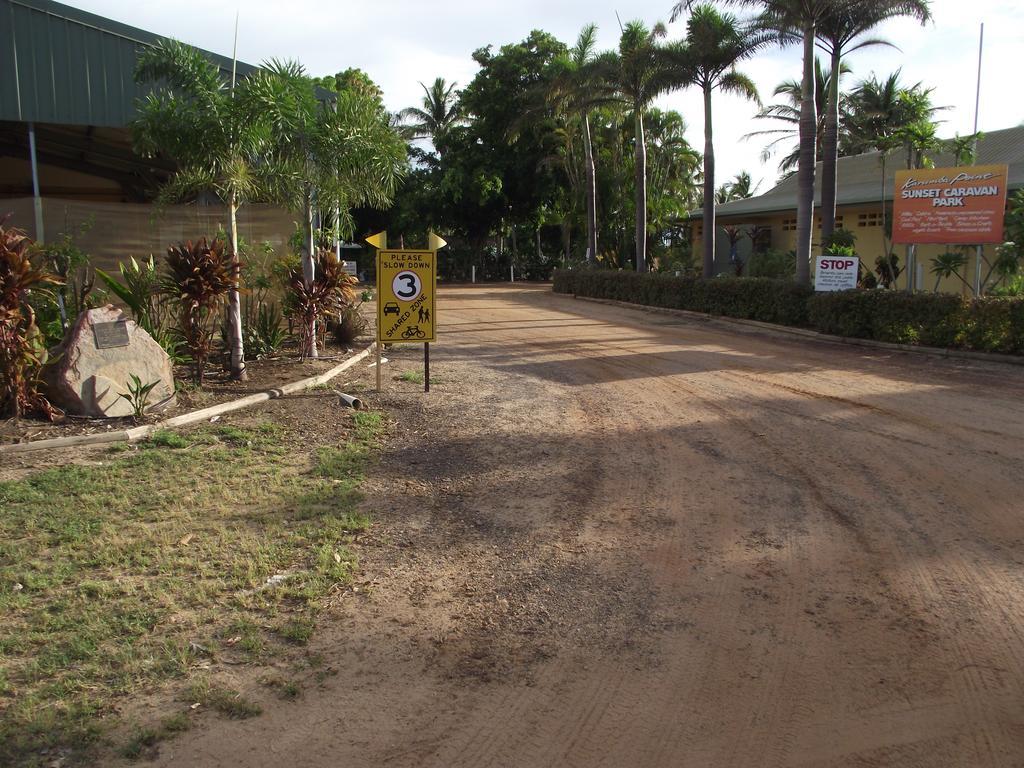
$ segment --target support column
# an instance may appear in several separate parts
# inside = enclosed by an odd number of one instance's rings
[[[33,122],[28,123],[31,170],[33,189],[35,221],[35,240],[39,243],[43,243],[45,239],[43,221],[42,202],[41,198],[38,171],[35,131]]]

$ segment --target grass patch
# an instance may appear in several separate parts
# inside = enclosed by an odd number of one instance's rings
[[[420,371],[406,371],[399,375],[397,379],[404,382],[408,382],[422,385],[424,382],[424,373]],[[442,383],[441,379],[435,377],[431,377],[430,382],[432,385]]]
[[[258,704],[247,699],[238,691],[213,683],[206,678],[201,678],[193,683],[189,690],[189,698],[202,706],[210,708],[235,719],[244,719],[262,714],[262,709]]]
[[[278,626],[276,630],[277,634],[286,641],[292,644],[299,645],[306,645],[312,637],[315,629],[315,623],[312,618],[303,616],[289,619]]]
[[[163,448],[178,449],[186,448],[191,444],[187,438],[175,431],[166,429],[163,429],[154,431],[147,441],[151,446]]]
[[[281,426],[269,422],[248,429],[223,424],[185,433],[158,431],[137,449],[113,456],[103,465],[58,467],[0,485],[0,766],[39,764],[42,749],[67,748],[84,757],[102,737],[101,719],[121,697],[173,679],[190,679],[200,662],[216,661],[221,654],[256,662],[288,644],[308,643],[319,602],[329,590],[350,579],[357,560],[349,545],[370,523],[356,508],[370,445],[385,423],[380,413],[355,413],[355,439],[348,446],[310,453],[286,447]],[[142,756],[158,740],[187,726],[188,716],[137,732],[121,751]],[[234,717],[253,716],[259,708],[231,691],[210,689],[204,697],[209,707]],[[289,574],[278,587],[265,588],[269,576]],[[279,615],[300,616],[281,623]]]
[[[136,729],[123,746],[120,751],[123,756],[130,759],[136,759],[144,757],[155,758],[157,753],[157,747],[160,742],[190,729],[191,721],[188,714],[181,712],[164,719],[158,727],[140,728]]]
[[[383,413],[375,411],[357,411],[353,413],[353,418],[355,429],[355,434],[358,441],[366,442],[370,442],[376,439],[383,430],[384,424],[383,417]]]

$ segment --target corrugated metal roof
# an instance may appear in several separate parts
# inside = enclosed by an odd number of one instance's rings
[[[59,124],[125,127],[135,115],[135,101],[149,90],[135,84],[133,75],[139,49],[162,40],[161,36],[49,0],[0,0],[0,120]],[[203,51],[226,72],[231,72],[230,58]],[[255,66],[238,62],[238,73],[244,76],[255,70]]]
[[[879,202],[882,182],[881,173],[881,152],[872,152],[859,155],[839,158],[837,168],[838,183],[837,206]],[[986,133],[979,142],[977,164],[1007,164],[1009,168],[1008,189],[1024,188],[1024,125]],[[730,202],[716,207],[716,218],[773,213],[796,210],[798,182],[795,173],[764,194],[754,197]],[[905,151],[895,150],[886,156],[885,200],[892,200],[894,172],[906,167]],[[933,157],[935,167],[953,166],[956,162],[949,152],[940,152]],[[821,178],[821,162],[816,166],[815,205],[820,207]],[[690,218],[700,219],[703,212],[694,210]]]

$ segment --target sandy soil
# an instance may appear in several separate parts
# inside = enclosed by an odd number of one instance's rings
[[[432,348],[433,392],[391,378],[376,402],[389,408],[397,423],[368,484],[366,508],[378,522],[364,549],[359,583],[339,600],[312,646],[334,673],[293,703],[269,702],[263,716],[242,723],[213,718],[161,748],[161,766],[1024,766],[1024,374],[1018,367],[949,361],[718,329],[705,324],[554,296],[547,289],[462,287],[443,290],[438,311],[444,333]],[[418,367],[418,348],[393,353],[392,374]]]

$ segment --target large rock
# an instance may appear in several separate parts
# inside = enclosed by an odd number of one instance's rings
[[[166,352],[149,334],[115,307],[109,306],[88,310],[80,314],[59,351],[60,358],[48,373],[51,400],[71,414],[93,417],[117,417],[134,415],[132,405],[118,395],[129,392],[132,373],[144,383],[159,382],[148,395],[147,411],[171,406],[174,401],[174,384],[172,364]]]

